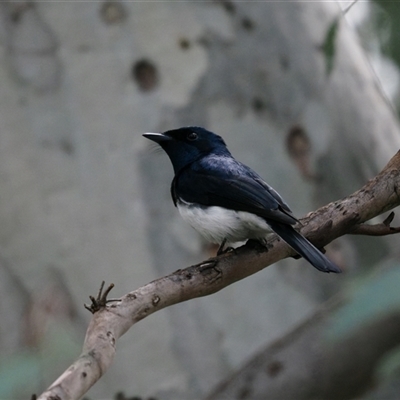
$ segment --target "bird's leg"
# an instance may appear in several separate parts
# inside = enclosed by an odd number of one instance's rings
[[[227,241],[227,238],[224,238],[217,252],[217,256],[219,256],[225,252],[224,249],[224,247]]]
[[[222,242],[217,252],[217,256],[219,256],[228,252],[229,252],[236,250],[232,247],[227,247],[225,250],[224,247],[227,241],[227,238],[225,238]]]

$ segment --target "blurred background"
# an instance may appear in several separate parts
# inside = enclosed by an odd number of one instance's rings
[[[159,132],[186,125],[201,125],[221,135],[236,158],[252,167],[285,198],[298,218],[333,200],[349,195],[378,173],[400,147],[398,117],[400,6],[397,2],[244,2],[219,0],[202,2],[174,1],[9,2],[0,4],[0,399],[25,399],[49,386],[79,355],[90,315],[82,306],[97,291],[102,280],[116,284],[111,297],[120,296],[156,278],[214,255],[216,248],[207,244],[181,219],[171,201],[169,189],[173,174],[169,160],[140,135],[144,132]],[[301,399],[398,399],[400,391],[400,310],[399,236],[381,238],[345,236],[326,247],[327,253],[345,272],[339,276],[322,274],[302,260],[285,260],[210,297],[195,300],[160,311],[137,324],[119,340],[113,366],[87,394],[88,399],[134,398],[185,399],[217,398],[226,389],[228,398]],[[247,390],[236,391],[229,386],[241,379],[229,378],[254,357],[266,357],[266,364],[250,363],[254,374],[267,371],[267,390],[256,380],[247,383]],[[296,368],[287,376],[283,359]],[[324,367],[329,372],[324,379],[317,379]]]

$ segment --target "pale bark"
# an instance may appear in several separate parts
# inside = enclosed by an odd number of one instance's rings
[[[38,399],[50,399],[57,395],[60,400],[78,399],[92,386],[111,365],[116,350],[115,341],[138,321],[163,308],[191,299],[212,294],[237,281],[257,272],[283,258],[295,255],[294,251],[285,243],[275,236],[268,241],[267,248],[255,243],[250,243],[234,251],[175,272],[151,282],[113,302],[94,314],[88,328],[81,356]],[[374,217],[399,205],[400,199],[397,189],[400,185],[400,152],[397,152],[381,173],[352,195],[324,206],[301,220],[303,227],[301,231],[320,248],[338,237],[352,232],[354,227],[367,221]]]

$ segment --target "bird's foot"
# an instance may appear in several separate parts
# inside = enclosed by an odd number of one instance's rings
[[[231,252],[235,250],[233,247],[228,247],[224,249],[225,245],[227,241],[227,239],[224,239],[221,244],[217,252],[217,256],[219,256],[226,253]]]
[[[217,253],[217,257],[218,256],[231,252],[234,252],[235,250],[235,248],[229,246],[226,248],[221,250],[219,249]]]

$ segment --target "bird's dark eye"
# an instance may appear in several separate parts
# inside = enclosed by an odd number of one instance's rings
[[[194,132],[190,132],[189,134],[188,132],[187,138],[188,140],[193,141],[197,139],[198,137],[198,135]]]

